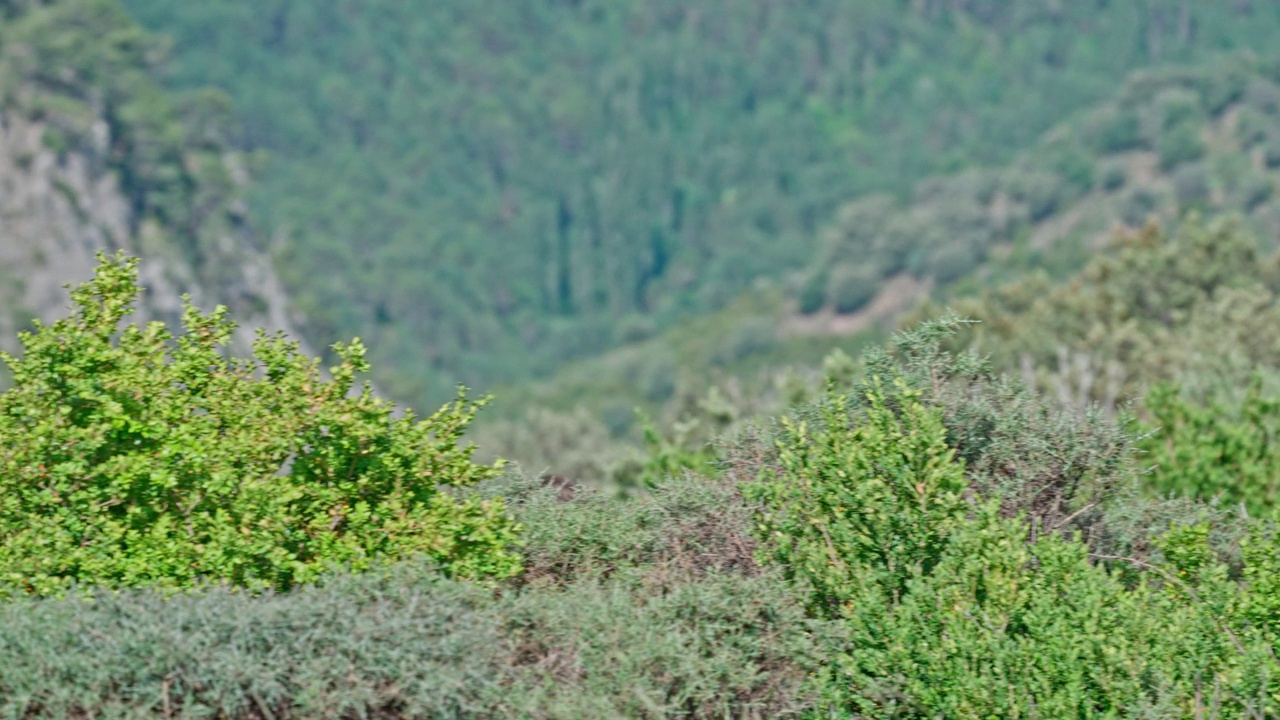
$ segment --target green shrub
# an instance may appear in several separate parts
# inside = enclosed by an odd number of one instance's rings
[[[1263,150],[1263,161],[1266,168],[1270,170],[1280,169],[1280,139],[1275,139],[1267,142]]]
[[[798,296],[799,304],[799,310],[802,314],[809,315],[819,312],[827,303],[827,290],[829,282],[829,274],[825,270],[812,272],[808,274],[800,288]]]
[[[1269,655],[1274,633],[1265,628],[1278,604],[1271,599],[1272,542],[1248,555],[1253,585],[1236,584],[1208,545],[1208,526],[1177,528],[1158,539],[1163,564],[1096,553],[1078,537],[1050,531],[1029,534],[1025,518],[1002,513],[1002,504],[975,497],[949,439],[942,413],[921,402],[929,395],[898,379],[889,392],[873,379],[865,403],[848,412],[844,397],[826,403],[821,423],[787,423],[776,464],[748,489],[761,504],[758,526],[763,556],[777,562],[808,599],[809,612],[844,629],[817,679],[825,711],[834,717],[1046,717],[1193,716],[1214,706],[1226,717],[1261,717],[1275,709],[1275,661]],[[1115,570],[1097,561],[1117,562]]]
[[[1086,192],[1093,188],[1096,172],[1096,161],[1093,155],[1085,148],[1075,144],[1056,143],[1045,149],[1046,157],[1037,158],[1064,180],[1070,189],[1077,193]]]
[[[1140,118],[1137,113],[1130,109],[1116,109],[1101,114],[1086,127],[1091,144],[1101,153],[1118,153],[1141,148],[1144,144]]]
[[[711,362],[712,366],[721,366],[732,365],[757,355],[766,353],[776,348],[779,342],[774,321],[768,318],[760,317],[739,321],[723,340],[721,345],[712,353]]]
[[[1200,105],[1212,116],[1217,117],[1242,100],[1253,77],[1253,73],[1243,63],[1232,67],[1225,68],[1197,82],[1196,87]]]
[[[586,718],[636,717],[741,718],[787,717],[812,705],[804,681],[820,662],[818,640],[839,632],[807,619],[794,591],[773,572],[754,563],[750,510],[731,485],[681,477],[626,500],[584,488],[568,503],[538,480],[507,474],[466,491],[468,495],[509,497],[511,510],[528,528],[524,574],[500,590],[442,578],[429,564],[406,562],[356,575],[343,572],[286,593],[253,595],[212,588],[174,595],[148,589],[61,599],[19,598],[0,607],[0,717],[262,717],[268,710],[277,717]]]
[[[317,365],[282,337],[258,336],[252,360],[227,357],[224,348],[234,329],[223,307],[205,316],[189,305],[183,315],[184,335],[174,338],[162,323],[125,324],[137,294],[137,261],[102,256],[95,278],[72,292],[74,315],[22,335],[23,357],[3,356],[13,373],[13,388],[0,396],[0,579],[11,590],[56,594],[73,582],[184,587],[209,580],[281,588],[313,580],[333,564],[361,568],[412,555],[426,555],[457,576],[507,576],[519,570],[518,557],[509,550],[517,529],[500,503],[460,499],[448,491],[492,476],[497,469],[472,463],[472,449],[458,441],[482,403],[469,402],[464,394],[421,422],[411,413],[393,419],[393,406],[354,386],[356,373],[368,369],[360,341],[334,347],[341,361],[324,380]]]
[[[1124,195],[1119,208],[1121,219],[1128,225],[1132,227],[1142,227],[1158,212],[1162,204],[1162,198],[1154,191],[1144,187],[1138,187],[1132,189]]]
[[[485,692],[502,679],[503,646],[483,588],[445,580],[423,568],[402,564],[356,576],[342,574],[286,594],[251,595],[218,587],[177,595],[137,590],[62,599],[18,599],[0,605],[0,705],[3,717],[184,717],[427,717],[453,719],[485,716],[493,701]]]
[[[1206,151],[1200,136],[1201,124],[1193,121],[1186,121],[1173,126],[1162,133],[1157,143],[1157,151],[1162,169],[1167,171],[1186,163],[1201,159]]]
[[[850,313],[858,311],[874,298],[879,288],[881,279],[874,268],[865,267],[841,266],[832,271],[829,294],[836,313]]]
[[[971,352],[952,354],[946,347],[966,327],[984,327],[952,314],[923,322],[894,336],[892,353],[874,347],[865,357],[868,377],[903,377],[908,388],[923,388],[923,402],[939,411],[947,431],[947,443],[964,463],[968,484],[984,500],[998,500],[1006,516],[1022,516],[1029,524],[1060,528],[1070,527],[1090,532],[1097,516],[1088,509],[1106,505],[1133,474],[1127,465],[1133,447],[1130,431],[1099,412],[1064,409],[1017,382],[994,374],[987,359]],[[883,389],[896,395],[896,384]]]
[[[1121,189],[1128,181],[1128,171],[1123,161],[1119,160],[1113,160],[1105,163],[1102,168],[1100,175],[1100,184],[1102,189],[1109,192]]]
[[[1251,107],[1243,107],[1239,114],[1234,133],[1236,140],[1247,150],[1265,142],[1275,132],[1275,122],[1271,117]]]
[[[1192,209],[1203,209],[1209,202],[1211,195],[1211,180],[1208,169],[1201,163],[1194,163],[1180,166],[1174,171],[1171,179],[1175,196],[1180,212],[1184,213]]]
[[[1028,219],[1032,222],[1039,222],[1047,218],[1059,209],[1064,201],[1066,188],[1064,180],[1051,173],[1032,171],[1009,172],[1005,181],[1006,189],[1015,200],[1025,206]]]
[[[1157,493],[1175,493],[1236,506],[1243,504],[1251,514],[1262,515],[1277,507],[1280,493],[1280,398],[1264,393],[1259,382],[1255,382],[1238,402],[1217,396],[1202,404],[1183,398],[1176,386],[1165,383],[1157,385],[1148,393],[1145,404],[1156,425],[1141,444],[1154,468],[1149,480],[1151,486]]]
[[[716,574],[697,582],[667,582],[645,588],[658,580],[652,574],[630,582],[581,583],[567,588],[532,591],[501,605],[502,633],[513,659],[515,684],[497,693],[501,699],[499,717],[575,719],[582,718],[764,718],[795,717],[812,706],[804,683],[821,662],[814,637],[826,635],[810,624],[787,586],[774,574],[754,578]]]
[[[857,575],[860,568],[874,568],[875,581],[891,592],[900,591],[912,573],[924,572],[935,564],[946,537],[964,518],[966,505],[961,494],[965,487],[963,465],[954,461],[954,452],[946,443],[946,430],[939,416],[919,402],[919,394],[899,382],[901,408],[889,409],[884,394],[875,390],[868,393],[866,414],[850,429],[844,415],[845,399],[839,396],[826,405],[821,429],[785,420],[786,437],[778,458],[780,469],[748,489],[752,497],[762,502],[766,508],[760,520],[760,534],[772,542],[772,557],[785,568],[792,579],[802,579],[811,589],[810,603],[824,613],[839,617],[858,584],[868,579]]]
[[[502,491],[512,498],[513,511],[526,529],[522,550],[524,571],[517,580],[522,583],[596,581],[640,568],[660,568],[668,575],[694,579],[713,572],[755,575],[761,570],[753,557],[752,514],[734,485],[684,473],[667,478],[623,501],[602,490],[585,486],[577,489],[572,502],[560,502],[555,493],[521,479]]]
[[[927,269],[940,284],[953,283],[971,275],[978,267],[983,259],[981,249],[973,243],[957,237],[953,242],[936,247],[927,259]]]
[[[1270,200],[1276,193],[1276,184],[1272,179],[1264,175],[1252,175],[1243,182],[1238,191],[1241,206],[1245,212],[1251,212]]]

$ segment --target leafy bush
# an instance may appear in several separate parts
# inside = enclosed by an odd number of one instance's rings
[[[1038,281],[1021,282],[991,293],[981,302],[960,301],[956,309],[983,322],[970,326],[971,338],[992,356],[997,368],[1030,376],[1035,384],[1071,397],[1082,396],[1111,408],[1140,398],[1154,382],[1177,381],[1188,389],[1224,381],[1246,387],[1255,367],[1274,367],[1280,360],[1275,330],[1280,312],[1275,293],[1280,286],[1278,258],[1262,257],[1258,241],[1237,222],[1226,218],[1207,223],[1191,214],[1172,231],[1153,226],[1118,236],[1108,251],[1095,256],[1086,268],[1068,283],[1053,287]],[[1052,387],[1069,378],[1074,386]]]
[[[1132,189],[1124,195],[1120,203],[1119,213],[1123,222],[1130,227],[1143,227],[1162,206],[1162,197],[1154,191],[1144,187],[1138,187]]]
[[[495,620],[484,612],[487,592],[404,564],[358,576],[337,575],[318,587],[303,587],[286,594],[249,595],[218,587],[175,596],[138,590],[56,600],[23,598],[0,605],[0,648],[7,660],[0,664],[0,713],[7,717],[260,717],[407,716],[443,718],[483,717],[485,690],[501,680],[502,647]]]
[[[125,324],[137,294],[137,262],[102,256],[95,278],[72,292],[74,315],[21,336],[25,349],[21,359],[4,354],[15,385],[0,398],[0,579],[9,589],[43,594],[60,592],[73,582],[184,587],[208,580],[280,588],[311,581],[333,564],[360,568],[420,553],[440,563],[447,573],[460,576],[507,576],[519,570],[518,557],[509,550],[517,529],[500,503],[460,499],[447,491],[493,476],[497,469],[472,463],[472,449],[458,441],[482,403],[468,401],[465,394],[421,422],[411,412],[393,419],[393,406],[354,386],[356,373],[368,369],[360,341],[334,347],[341,360],[329,380],[285,338],[260,335],[252,359],[229,358],[223,350],[234,328],[223,307],[206,316],[189,305],[183,314],[184,335],[174,338],[162,323]]]
[[[1093,187],[1096,173],[1096,160],[1088,149],[1075,143],[1051,143],[1043,151],[1044,155],[1037,160],[1052,170],[1064,180],[1069,188],[1077,194],[1089,191]]]
[[[1280,169],[1280,139],[1273,139],[1266,144],[1263,151],[1263,161],[1266,168],[1271,170]]]
[[[809,315],[819,312],[827,303],[827,289],[830,281],[828,272],[822,271],[816,271],[808,274],[801,285],[798,294],[799,310],[802,314]]]
[[[837,313],[851,313],[862,309],[876,294],[882,281],[877,268],[864,266],[840,266],[833,271],[830,280],[829,295]]]
[[[1264,393],[1260,381],[1254,383],[1237,403],[1221,396],[1210,398],[1205,404],[1195,403],[1182,396],[1176,386],[1166,383],[1155,386],[1148,394],[1145,404],[1159,430],[1148,434],[1142,445],[1154,467],[1150,482],[1153,490],[1218,501],[1230,506],[1243,504],[1251,514],[1262,516],[1278,506],[1280,494],[1280,398]]]
[[[644,567],[669,577],[696,578],[711,573],[757,575],[762,569],[753,559],[752,514],[734,485],[684,473],[666,478],[623,502],[607,492],[589,487],[579,487],[572,502],[560,502],[554,494],[523,479],[503,489],[503,494],[511,497],[515,514],[527,531],[522,549],[524,570],[517,582],[568,584],[580,580],[597,581]]]
[[[1251,550],[1246,561],[1250,585],[1236,583],[1208,545],[1208,526],[1179,527],[1157,539],[1165,565],[1096,553],[1076,535],[1030,532],[1022,517],[1001,517],[1001,504],[975,497],[949,439],[942,413],[923,404],[928,393],[897,378],[890,386],[871,381],[865,403],[854,406],[839,396],[823,406],[821,423],[786,423],[776,466],[748,489],[762,504],[758,529],[763,555],[781,564],[815,615],[844,629],[817,679],[826,711],[837,717],[1028,717],[1118,716],[1135,710],[1146,716],[1186,716],[1214,707],[1231,717],[1258,717],[1275,709],[1273,634],[1266,624],[1274,614],[1266,570],[1275,564],[1267,550]],[[1271,549],[1275,542],[1264,535],[1259,542]],[[1115,571],[1097,561],[1119,562]]]
[[[1033,171],[1009,172],[1005,180],[1006,189],[1013,198],[1026,207],[1029,221],[1038,222],[1045,219],[1055,212],[1062,205],[1066,188],[1062,179],[1051,173]]]
[[[472,437],[482,458],[496,458],[495,452],[512,462],[523,471],[535,476],[549,473],[564,476],[570,480],[591,483],[601,483],[613,477],[620,466],[633,459],[639,453],[634,447],[612,436],[608,425],[582,408],[569,412],[560,412],[538,407],[530,407],[517,419],[478,425]],[[627,422],[634,422],[634,407],[627,407]]]
[[[1212,193],[1210,173],[1203,163],[1193,163],[1181,166],[1174,171],[1171,179],[1176,200],[1181,211],[1185,212],[1192,209],[1201,209],[1208,204]]]
[[[1274,133],[1275,121],[1269,116],[1260,112],[1254,108],[1246,106],[1241,109],[1234,133],[1237,140],[1246,150],[1263,143]]]
[[[1130,109],[1116,109],[1099,114],[1086,128],[1091,144],[1101,153],[1118,153],[1141,148],[1144,144],[1141,123],[1137,113]]]
[[[1205,153],[1204,144],[1200,137],[1201,127],[1199,123],[1191,121],[1184,121],[1170,128],[1161,134],[1157,143],[1157,150],[1161,168],[1167,171],[1180,165],[1200,159]]]
[[[1113,160],[1105,163],[1102,168],[1100,175],[1100,184],[1102,189],[1106,191],[1115,191],[1121,189],[1128,181],[1128,171],[1123,161],[1117,160]]]
[[[1045,528],[1074,528],[1089,532],[1099,517],[1090,510],[1104,505],[1132,478],[1127,463],[1132,447],[1131,433],[1101,413],[1062,408],[1022,384],[994,373],[987,359],[970,352],[953,354],[945,348],[963,329],[980,325],[949,314],[923,322],[895,336],[893,353],[875,347],[864,357],[868,377],[902,377],[909,388],[923,388],[923,402],[939,411],[947,431],[947,443],[965,464],[969,486],[984,500],[998,500],[1005,516],[1021,516],[1030,524]],[[896,384],[885,388],[885,392],[898,393]]]
[[[7,717],[126,716],[312,717],[553,718],[620,717],[783,718],[812,705],[803,683],[819,662],[817,641],[835,631],[808,620],[788,585],[752,560],[751,513],[731,486],[681,477],[629,501],[584,489],[572,502],[563,502],[535,479],[506,476],[485,481],[467,494],[510,496],[512,512],[531,529],[523,552],[528,573],[499,592],[442,577],[430,566],[409,561],[358,575],[341,573],[284,594],[251,595],[214,588],[176,595],[140,590],[58,599],[21,598],[0,607],[0,715]]]
[[[721,346],[714,351],[711,358],[711,365],[731,365],[756,355],[763,354],[777,347],[779,341],[774,322],[767,318],[751,318],[739,322],[724,340]]]
[[[956,237],[952,242],[940,245],[931,253],[927,261],[928,270],[939,283],[952,283],[970,275],[977,269],[983,258],[981,247],[965,238]]]
[[[1263,175],[1252,175],[1243,182],[1238,190],[1240,206],[1247,212],[1251,212],[1270,200],[1276,193],[1276,184],[1272,179]]]
[[[888,407],[884,394],[873,390],[867,397],[868,408],[851,429],[844,415],[845,399],[839,396],[824,407],[823,427],[816,429],[784,419],[786,439],[779,456],[780,472],[749,488],[752,497],[763,502],[766,508],[760,520],[760,534],[772,542],[773,558],[785,568],[792,579],[803,579],[811,589],[810,604],[825,614],[840,616],[858,584],[870,578],[857,576],[859,567],[874,571],[874,580],[891,593],[900,592],[911,574],[925,572],[935,564],[946,537],[963,519],[967,508],[961,492],[965,489],[963,465],[953,461],[954,452],[946,443],[946,430],[939,416],[919,402],[919,394],[899,382],[902,404],[898,413]]]
[[[645,587],[651,575],[628,582],[587,583],[527,593],[501,605],[502,632],[517,681],[502,694],[501,718],[703,718],[707,719],[793,717],[812,706],[804,683],[822,660],[817,654],[813,627],[787,587],[775,574],[754,578],[716,574],[697,582],[680,581]]]

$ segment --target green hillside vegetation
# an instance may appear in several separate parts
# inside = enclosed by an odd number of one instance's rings
[[[516,473],[453,492],[463,504],[503,500],[520,530],[518,575],[478,584],[446,577],[430,559],[409,560],[358,573],[329,574],[285,592],[256,594],[203,586],[180,594],[146,589],[113,592],[86,584],[46,597],[35,587],[0,604],[0,712],[20,717],[119,716],[327,717],[334,714],[471,718],[686,717],[957,717],[1096,716],[1257,718],[1280,713],[1280,667],[1273,652],[1278,632],[1280,532],[1271,514],[1243,515],[1179,491],[1166,499],[1139,449],[1150,440],[1131,421],[1069,407],[998,374],[982,356],[947,351],[969,324],[948,316],[918,325],[863,355],[861,377],[722,442],[721,462],[702,471],[666,473],[643,492],[622,497],[581,486],[556,487]],[[128,469],[86,446],[61,443],[27,451],[64,457],[59,469],[86,462],[103,480],[124,480]],[[12,447],[15,400],[31,396],[25,384],[5,395],[4,446]],[[1175,432],[1160,437],[1186,453],[1218,451],[1193,434]],[[1230,443],[1207,467],[1230,471],[1250,449]],[[174,435],[155,438],[160,458],[181,447]],[[258,380],[232,374],[222,382],[250,392]],[[141,378],[126,374],[111,386],[124,396]],[[145,418],[126,402],[116,416],[127,422]],[[307,399],[295,382],[281,397]],[[0,530],[0,548],[22,535]],[[80,414],[52,412],[73,427]],[[1260,409],[1274,425],[1275,403]],[[178,347],[199,345],[198,330]],[[108,264],[98,283],[118,272]],[[1167,251],[1149,243],[1149,257]]]
[[[1120,70],[1167,59],[1201,59],[1267,37],[1274,16],[1262,3],[859,3],[860,11],[817,1],[812,13],[770,13],[767,4],[491,7],[477,20],[475,6],[265,3],[232,22],[229,2],[138,5],[207,25],[213,45],[255,37],[209,71],[264,82],[238,131],[282,153],[258,202],[279,202],[278,226],[299,232],[284,255],[303,273],[336,283],[313,286],[311,334],[349,326],[366,339],[331,345],[328,373],[283,335],[261,335],[251,354],[226,349],[234,314],[188,308],[179,324],[129,322],[139,292],[136,259],[105,254],[93,280],[72,289],[69,316],[21,334],[22,356],[4,356],[13,385],[0,393],[0,717],[332,718],[1280,718],[1280,68],[1251,56],[1133,75],[1116,95]],[[88,109],[111,119],[121,143],[108,154],[152,225],[157,253],[183,253],[217,273],[204,223],[242,222],[236,190],[200,204],[208,162],[226,148],[199,140],[200,106],[154,80],[163,52],[108,0],[0,1],[0,88],[8,107],[51,119],[50,143],[92,143]],[[647,276],[648,306],[560,306],[558,251],[579,249],[587,193],[573,164],[620,162],[618,191],[665,193],[686,177],[690,188],[738,189],[712,207],[687,196],[666,272]],[[396,393],[429,396],[484,339],[526,319],[540,335],[474,372],[498,380],[549,370],[565,358],[593,354],[547,382],[514,386],[504,415],[464,391],[423,417],[375,396],[363,376],[394,379]],[[443,209],[493,200],[492,170],[469,172],[497,158],[517,207],[542,207],[551,256],[498,251],[479,214]],[[407,61],[438,106],[388,105],[386,117],[415,118],[440,154],[408,160],[363,105],[379,84],[343,80],[374,75],[394,85]],[[550,291],[551,304],[487,315],[484,303],[433,315],[429,295],[391,282],[391,269],[426,268],[414,282],[469,303],[465,282],[521,301]],[[884,169],[883,187],[824,186],[820,202],[799,179],[830,156]],[[547,123],[561,149],[537,142],[485,145],[512,109],[561,108]],[[747,122],[715,126],[691,100],[728,103],[755,87]],[[865,41],[849,86],[834,59],[852,50],[803,55],[830,37]],[[811,87],[797,93],[779,62],[810,56]],[[1043,121],[998,114],[1004,103],[1043,97]],[[638,98],[634,115],[599,115],[587,98]],[[793,123],[791,101],[830,134],[770,134]],[[314,113],[286,113],[282,88],[319,94]],[[729,248],[755,253],[760,276],[716,277],[735,267]],[[446,153],[430,118],[468,118]],[[411,191],[387,185],[383,205],[364,195],[367,181],[415,178]],[[362,61],[318,84],[305,63]],[[609,27],[616,41],[635,40],[635,60],[586,30]],[[270,65],[275,49],[301,46],[300,66]],[[836,34],[837,22],[878,21],[877,33]],[[476,345],[453,345],[451,331],[473,320]],[[579,78],[639,83],[619,96]],[[421,345],[441,328],[439,355],[422,365]],[[534,224],[522,209],[510,217],[513,241]],[[931,116],[867,114],[867,107],[930,110]],[[179,56],[174,83],[191,83],[194,63]],[[550,274],[502,274],[550,258]],[[646,218],[645,197],[609,197]],[[928,142],[955,142],[955,155],[928,156]],[[1145,48],[1129,59],[1093,43]],[[775,207],[777,226],[757,225],[760,207]],[[795,173],[795,186],[771,185],[772,171]],[[712,68],[747,74],[720,87]],[[635,259],[602,240],[601,258]]]
[[[872,195],[846,204],[838,213],[795,292],[802,314],[846,313],[862,309],[879,291],[883,278],[903,273],[941,292],[986,286],[1038,267],[1060,278],[1072,273],[1119,228],[1139,228],[1152,218],[1168,223],[1191,211],[1235,212],[1265,238],[1280,234],[1280,200],[1276,192],[1280,169],[1280,62],[1239,55],[1220,64],[1133,73],[1114,96],[1052,129],[1007,166],[934,177],[918,183],[907,202],[885,195]]]
[[[1275,331],[1280,274],[1279,255],[1265,253],[1236,220],[1218,220],[1208,225],[1194,217],[1173,234],[1152,226],[1124,238],[1069,283],[1055,287],[1041,274],[955,304],[956,309],[981,321],[962,340],[990,355],[996,363],[1067,406],[1081,407],[1097,402],[1107,411],[1132,402],[1154,432],[1143,446],[1155,468],[1150,484],[1160,491],[1194,495],[1254,514],[1269,514],[1280,499],[1276,470],[1280,463],[1275,442],[1279,343]]]
[[[1048,128],[1112,94],[1117,79],[1138,68],[1211,60],[1235,50],[1270,51],[1280,27],[1280,7],[1232,0],[1123,2],[880,0],[807,2],[802,11],[765,1],[617,2],[544,0],[515,4],[452,1],[413,6],[391,0],[332,4],[306,0],[174,2],[126,0],[124,4],[147,28],[173,37],[172,87],[223,87],[234,99],[241,143],[273,154],[250,198],[256,217],[286,240],[281,265],[315,342],[358,334],[367,339],[386,391],[409,402],[443,401],[458,381],[485,388],[542,375],[651,330],[726,306],[761,277],[777,280],[814,258],[818,236],[841,204],[871,192],[907,196],[918,181],[937,173],[1004,164],[1037,141]],[[894,244],[879,266],[812,280],[842,310],[861,304],[880,273],[905,265],[914,271],[958,277],[984,254],[980,238],[966,238],[945,253],[922,257]],[[1068,173],[1069,188],[1038,174],[1014,186],[1037,217],[1093,185],[1091,170],[1065,146],[1047,166]],[[1190,125],[1136,132],[1125,115],[1104,143],[1138,142],[1154,131],[1170,162],[1195,151]]]
[[[745,417],[782,411],[788,402],[811,396],[821,385],[820,361],[835,350],[848,353],[884,339],[886,330],[923,300],[937,305],[1009,282],[1010,303],[1038,298],[1052,282],[1074,276],[1096,252],[1152,220],[1174,227],[1186,213],[1231,214],[1265,245],[1245,253],[1239,263],[1271,250],[1271,238],[1280,237],[1280,165],[1268,158],[1280,139],[1280,64],[1242,56],[1206,67],[1136,72],[1113,97],[1055,127],[1007,166],[932,177],[917,183],[908,202],[877,194],[846,203],[823,233],[811,264],[776,284],[760,285],[725,308],[594,358],[570,364],[544,381],[497,388],[499,401],[480,429],[486,445],[531,466],[559,466],[564,473],[581,464],[565,459],[576,454],[550,436],[587,437],[581,429],[596,418],[595,442],[639,437],[634,408],[640,407],[666,425],[681,423],[723,428]],[[1040,365],[1057,360],[1057,333],[1063,320],[1055,308],[1029,324],[1042,330],[1026,341]],[[1163,160],[1158,146],[1169,131],[1197,137],[1195,158],[1183,154]],[[1020,360],[996,353],[1002,368],[1020,372]],[[1122,334],[1107,336],[1109,329],[1095,331],[1101,342],[1123,343]],[[999,323],[966,301],[956,307]],[[1239,267],[1238,278],[1254,278],[1259,268]],[[1098,383],[1092,400],[1103,401],[1105,382]],[[684,434],[705,439],[707,433],[690,429]]]

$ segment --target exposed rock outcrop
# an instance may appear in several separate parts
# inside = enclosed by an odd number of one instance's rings
[[[90,146],[60,151],[47,146],[48,124],[15,111],[0,113],[0,348],[14,350],[16,332],[36,317],[48,322],[64,314],[69,301],[64,285],[83,282],[92,276],[97,252],[123,250],[141,257],[141,281],[148,290],[138,311],[145,318],[175,322],[181,314],[184,292],[202,309],[226,303],[241,326],[235,340],[239,350],[246,349],[257,327],[286,331],[291,337],[299,338],[288,315],[286,295],[266,253],[255,247],[241,223],[229,223],[203,261],[216,264],[217,286],[210,287],[153,221],[138,218],[105,156],[112,138],[105,120],[94,123]],[[234,156],[227,155],[225,162],[235,164]],[[223,211],[235,215],[235,207]]]
[[[244,352],[258,328],[284,331],[297,340],[283,288],[247,222],[241,196],[248,179],[241,154],[231,148],[230,101],[215,91],[171,92],[159,82],[165,44],[143,32],[113,0],[50,0],[34,3],[0,1],[0,348],[15,350],[16,332],[35,318],[47,321],[63,316],[70,302],[64,286],[91,278],[98,253],[122,250],[141,258],[140,278],[146,291],[138,309],[140,318],[177,322],[187,293],[200,309],[226,304],[239,324],[234,350]]]

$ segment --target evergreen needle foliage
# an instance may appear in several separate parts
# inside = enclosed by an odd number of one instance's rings
[[[176,337],[161,323],[127,324],[138,290],[136,260],[102,255],[95,279],[72,291],[73,315],[22,335],[23,357],[4,355],[15,385],[0,397],[0,578],[9,592],[59,593],[75,582],[123,586],[156,585],[184,587],[212,579],[239,586],[285,588],[312,581],[333,564],[359,568],[419,554],[438,562],[448,574],[469,577],[511,575],[519,570],[519,559],[509,548],[518,530],[499,502],[461,499],[449,492],[495,475],[497,468],[475,464],[460,437],[483,403],[470,401],[464,392],[428,418],[393,417],[393,406],[354,384],[357,373],[368,370],[360,340],[333,347],[341,362],[324,379],[317,364],[281,336],[259,335],[252,359],[228,357],[224,348],[234,328],[224,307],[204,315],[188,304],[183,317],[184,333]]]
[[[758,528],[763,558],[779,563],[817,620],[836,622],[841,629],[815,679],[825,717],[860,718],[1203,717],[1272,717],[1277,707],[1273,581],[1275,534],[1270,525],[1255,525],[1246,546],[1242,583],[1209,546],[1209,525],[1178,525],[1152,540],[1162,556],[1155,562],[1095,551],[1078,533],[1036,532],[1036,504],[1019,508],[1034,514],[1008,516],[1008,495],[970,484],[946,424],[946,408],[929,406],[937,390],[912,386],[897,374],[871,378],[863,402],[836,396],[822,405],[819,422],[784,421],[775,464],[747,488],[759,502]],[[933,335],[928,329],[900,338],[907,345]],[[938,357],[937,350],[916,348],[913,354]],[[1046,428],[1029,424],[1023,433],[1034,434]],[[1018,440],[991,434],[994,442]]]

